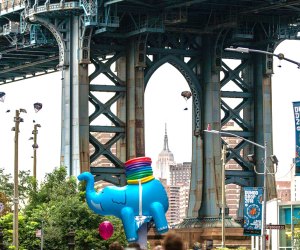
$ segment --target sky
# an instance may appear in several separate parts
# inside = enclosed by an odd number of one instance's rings
[[[32,171],[33,165],[33,156],[32,141],[28,140],[32,135],[34,120],[41,125],[38,134],[37,167],[37,176],[40,181],[48,173],[60,165],[61,93],[61,72],[47,75],[7,84],[0,86],[0,92],[6,92],[5,102],[0,102],[0,168],[4,168],[6,173],[13,173],[14,159],[14,132],[10,129],[15,126],[13,121],[16,109],[23,108],[27,110],[27,114],[21,113],[24,122],[20,124],[19,143],[19,169]],[[145,94],[145,132],[146,156],[151,157],[154,164],[163,148],[164,143],[165,125],[167,128],[169,147],[177,163],[185,162],[191,160],[192,121],[191,110],[192,99],[186,100],[181,96],[181,92],[189,89],[184,77],[171,65],[165,64],[154,73],[147,86]],[[279,63],[278,59],[274,57],[274,72],[272,80],[273,126],[273,152],[279,160],[279,168],[276,178],[281,181],[290,177],[292,160],[295,149],[295,130],[292,103],[294,101],[300,101],[300,70],[293,64],[283,61],[281,63],[281,67],[276,67]],[[277,47],[275,53],[283,53],[286,57],[300,62],[300,41],[285,41]],[[36,114],[33,107],[34,102],[41,102],[44,107]],[[184,110],[187,106],[188,110]]]

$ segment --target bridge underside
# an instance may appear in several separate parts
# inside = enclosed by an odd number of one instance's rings
[[[298,38],[298,18],[300,7],[300,1],[254,1],[250,0],[218,1],[87,1],[60,2],[48,1],[6,2],[1,4],[0,63],[0,85],[58,71],[62,72],[63,89],[61,154],[63,163],[68,169],[70,175],[77,175],[83,171],[90,171],[96,175],[96,180],[105,180],[118,185],[125,185],[123,162],[131,158],[145,155],[144,119],[144,91],[151,76],[162,64],[169,63],[179,70],[186,80],[192,93],[193,107],[192,172],[188,217],[201,219],[218,218],[221,201],[221,147],[225,142],[225,138],[202,133],[209,123],[214,130],[223,130],[229,122],[233,122],[233,133],[263,145],[266,141],[268,155],[272,154],[272,106],[271,92],[272,58],[261,54],[242,54],[224,51],[225,47],[238,46],[273,52],[281,40]],[[226,184],[234,183],[241,186],[263,186],[262,176],[256,174],[246,156],[254,152],[258,160],[264,158],[264,153],[242,139],[238,144],[227,152],[227,161],[233,160],[240,165],[238,170],[226,171]],[[114,167],[89,166],[100,157],[106,157]],[[276,198],[275,181],[273,176],[268,176],[269,198]],[[108,134],[110,138],[104,142],[97,138],[97,133]],[[234,59],[238,66],[232,69],[227,59]],[[263,173],[263,163],[257,165],[257,170]],[[101,122],[101,116],[109,121],[104,126]],[[267,164],[271,171],[273,167],[269,158]],[[108,80],[109,84],[100,79],[102,75]],[[89,112],[89,103],[93,106],[93,110]],[[93,148],[90,154],[90,144]]]

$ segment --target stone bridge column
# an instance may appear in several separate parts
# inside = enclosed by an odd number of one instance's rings
[[[267,167],[270,173],[274,173],[274,167],[271,161],[269,156],[273,154],[272,125],[272,111],[271,78],[271,74],[267,74],[265,68],[266,56],[259,54],[253,54],[254,62],[254,73],[253,71],[254,79],[255,96],[254,105],[254,121],[255,141],[263,146],[265,141],[267,144]],[[267,175],[268,193],[268,199],[271,199],[277,197],[276,190],[275,179],[274,175],[269,174]],[[254,150],[256,157],[257,166],[257,170],[259,173],[263,173],[264,169],[263,167],[264,165],[262,160],[264,157],[264,151],[256,147]],[[262,174],[256,174],[256,186],[263,187],[264,179]]]
[[[219,207],[221,207],[221,170],[222,166],[221,161],[221,140],[219,135],[211,134],[204,132],[203,136],[204,140],[203,145],[203,158],[204,176],[203,191],[201,207],[199,211],[199,218],[208,217],[219,218]],[[209,123],[212,129],[217,130],[221,130],[220,119],[220,72],[214,66],[215,61],[214,58],[214,38],[209,36],[204,39],[203,50],[203,75],[204,97],[204,105],[203,109],[204,113],[204,123],[203,127],[206,128]]]
[[[145,147],[144,124],[144,68],[137,65],[137,40],[131,39],[128,45],[127,55],[127,72],[126,76],[127,94],[126,98],[127,100],[127,116],[126,114],[127,122],[126,120],[127,128],[127,152],[126,154],[128,159],[145,156]]]

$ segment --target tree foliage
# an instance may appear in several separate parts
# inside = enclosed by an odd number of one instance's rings
[[[291,237],[291,243],[294,247],[294,249],[300,249],[300,224],[299,213],[296,218],[296,216],[295,216],[291,219],[293,219],[293,229],[292,229],[292,225],[291,227],[291,231],[292,230],[294,230],[294,236],[293,238],[294,242],[292,242],[292,238],[291,235],[292,237],[291,233],[289,236],[287,233],[286,237]]]
[[[104,217],[93,213],[88,207],[85,201],[85,196],[84,185],[80,184],[78,186],[75,177],[67,178],[66,168],[62,167],[56,169],[51,173],[46,175],[44,180],[39,187],[34,188],[34,180],[24,177],[24,184],[26,197],[28,202],[24,208],[19,212],[19,240],[20,250],[31,249],[29,250],[40,249],[41,239],[36,237],[36,231],[43,226],[44,238],[44,249],[52,250],[57,249],[61,250],[68,249],[68,235],[71,230],[75,232],[75,242],[76,249],[84,250],[87,249],[107,249],[109,244],[116,240],[125,246],[126,240],[121,221],[114,217]],[[8,213],[0,218],[0,225],[4,230],[4,241],[7,246],[12,244],[12,224],[13,217],[12,213]],[[99,224],[105,220],[109,220],[114,226],[114,234],[109,240],[105,241],[99,236],[98,229]],[[10,178],[4,179],[8,183]]]
[[[0,211],[0,216],[3,215],[4,215],[11,211],[9,204],[9,201],[6,195],[5,194],[5,193],[0,192],[0,206],[1,204]]]
[[[21,206],[24,206],[27,198],[30,192],[32,192],[33,183],[34,183],[33,177],[30,176],[30,171],[19,171],[18,178],[19,176],[18,192],[19,190],[19,202]],[[13,183],[11,174],[5,174],[4,169],[0,169],[0,193],[4,194],[7,200],[7,204],[10,208],[13,205],[12,200],[13,202],[14,189],[14,185]]]

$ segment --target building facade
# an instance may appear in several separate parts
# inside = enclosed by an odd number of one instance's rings
[[[295,173],[295,163],[294,163],[292,164],[291,165],[291,172],[290,170],[291,177],[290,175],[291,183],[291,201],[300,201],[300,176],[296,176]]]
[[[186,218],[187,211],[189,198],[190,183],[191,173],[191,162],[186,162],[170,165],[170,175],[169,198],[169,211],[167,219],[171,227],[182,222],[184,218]]]
[[[184,218],[186,218],[186,213],[188,204],[188,200],[187,199],[189,191],[189,187],[184,185],[174,185],[170,186],[169,187],[169,209],[167,219],[169,224],[171,228],[177,224],[178,224],[183,221]]]
[[[229,216],[236,219],[237,218],[242,217],[240,216],[242,215],[238,214],[239,210],[241,188],[239,185],[233,184],[228,184],[225,186],[226,206],[229,210]],[[225,137],[223,138],[226,143],[228,148],[233,148],[241,142],[241,139],[234,137]],[[226,163],[225,168],[227,170],[239,170],[243,169],[239,166],[239,164],[233,160],[230,160]],[[225,130],[228,129],[233,130],[233,129],[237,130],[239,129],[235,124],[234,122],[229,122],[221,129]]]
[[[92,167],[113,167],[113,163],[104,156],[102,155],[99,157],[94,161],[91,164]],[[90,133],[102,144],[105,145],[114,135],[114,133],[103,133],[94,132]],[[113,154],[116,155],[116,144],[115,144],[110,147],[112,155]],[[92,144],[89,145],[89,150],[91,156],[93,154],[95,150]]]
[[[267,202],[267,210],[266,225],[274,225],[273,228],[275,229],[267,229],[268,239],[268,249],[300,249],[300,201],[293,201],[283,202],[277,198]],[[282,225],[282,228],[274,228],[275,226],[279,226]]]
[[[189,187],[190,183],[191,175],[191,162],[183,162],[185,163],[181,163],[170,165],[170,185],[174,186],[179,185],[184,185]]]
[[[286,202],[291,201],[291,181],[276,181],[277,197],[277,198],[283,202]]]

